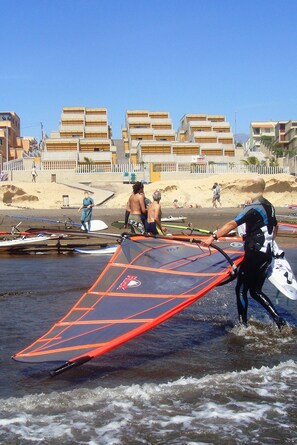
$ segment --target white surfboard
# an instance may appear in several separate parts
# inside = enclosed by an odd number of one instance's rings
[[[9,240],[1,240],[0,243],[0,251],[6,251],[12,249],[21,248],[31,244],[33,245],[38,243],[38,244],[49,240],[52,238],[51,235],[46,235],[40,234],[36,236],[22,236],[18,238]]]
[[[297,300],[297,282],[290,265],[288,261],[284,258],[273,258],[272,262],[270,266],[267,278],[280,292],[288,298],[292,300]]]
[[[91,220],[91,225],[90,230],[91,232],[103,230],[109,227],[101,220]],[[84,230],[84,228],[85,227],[81,226],[81,229]],[[88,228],[87,222],[86,225]]]
[[[292,300],[297,300],[297,282],[290,265],[288,261],[284,257],[273,258],[272,262],[269,268],[267,276],[268,279],[283,295]],[[242,237],[245,233],[245,223],[237,227],[238,234]],[[282,252],[278,247],[277,243],[274,240],[273,245],[273,251],[275,255],[280,254]]]
[[[74,248],[75,252],[84,254],[103,255],[113,254],[116,250],[118,246],[116,245],[112,245],[98,249],[86,249]]]
[[[188,217],[178,216],[174,216],[170,215],[167,217],[163,217],[161,218],[161,222],[184,222],[187,218]]]

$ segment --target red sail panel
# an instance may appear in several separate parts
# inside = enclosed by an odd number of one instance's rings
[[[45,334],[28,347],[16,354],[13,358],[18,361],[29,362],[60,361],[76,361],[83,357],[94,358],[108,351],[163,322],[200,298],[230,275],[231,267],[224,256],[215,249],[210,249],[188,242],[189,237],[185,237],[185,241],[147,237],[133,237],[124,239],[112,258],[91,288],[81,297],[70,311]],[[219,244],[237,266],[243,259],[243,244],[230,237],[230,240]]]
[[[288,223],[280,222],[278,224],[278,235],[280,236],[284,236],[288,235],[289,236],[293,235],[296,236],[297,234],[297,225],[292,223]]]

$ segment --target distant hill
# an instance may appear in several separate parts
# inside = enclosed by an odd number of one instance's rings
[[[250,136],[247,134],[241,133],[237,133],[239,134],[234,135],[234,140],[235,138],[236,142],[240,142],[242,144],[246,143]]]

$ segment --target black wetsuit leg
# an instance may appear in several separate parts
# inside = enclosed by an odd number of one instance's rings
[[[247,296],[248,289],[246,286],[244,278],[244,265],[242,265],[239,269],[236,287],[235,289],[237,300],[237,306],[239,318],[239,321],[244,324],[247,325],[248,297]]]
[[[128,226],[128,221],[130,213],[127,209],[125,212],[125,216],[124,227],[127,228]]]
[[[268,268],[271,262],[271,256],[261,252],[257,251],[248,251],[245,255],[244,263],[245,269],[244,267],[245,272],[243,280],[246,285],[244,289],[249,290],[251,297],[256,301],[263,306],[273,319],[280,329],[285,323],[285,322],[279,315],[268,296],[262,291],[262,288],[266,278]]]

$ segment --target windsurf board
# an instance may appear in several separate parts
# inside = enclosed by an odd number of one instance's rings
[[[91,220],[91,225],[90,230],[91,232],[103,230],[109,227],[101,220]],[[81,229],[84,230],[84,228],[81,224]],[[86,224],[88,227],[87,223]]]
[[[38,244],[47,241],[51,239],[51,236],[45,235],[39,235],[37,236],[29,236],[31,237],[22,236],[15,239],[7,240],[1,240],[0,243],[0,251],[8,251],[12,249],[22,248],[31,245],[38,243]]]
[[[297,282],[290,265],[288,261],[284,258],[273,258],[268,274],[268,280],[284,295],[288,298],[292,300],[297,300]]]
[[[170,215],[167,217],[163,217],[161,218],[161,222],[184,222],[187,218],[188,217],[178,216],[174,216]]]
[[[118,246],[116,245],[110,245],[110,246],[99,248],[101,249],[85,249],[75,248],[74,251],[78,253],[86,254],[101,255],[113,254],[116,250]]]

